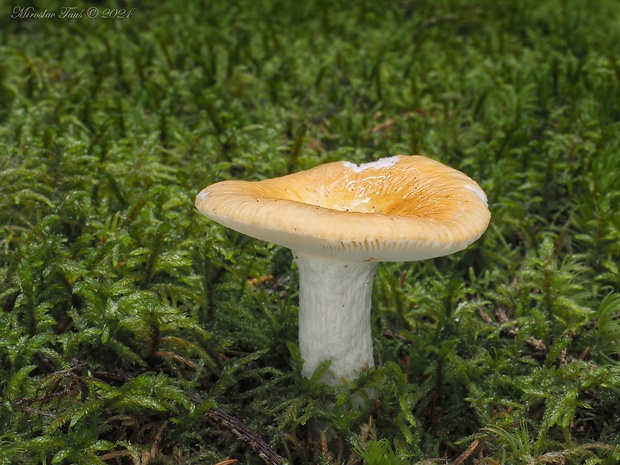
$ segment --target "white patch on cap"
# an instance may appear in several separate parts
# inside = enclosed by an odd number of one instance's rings
[[[380,169],[390,167],[397,163],[400,157],[398,156],[394,156],[380,159],[373,162],[366,163],[359,165],[355,164],[351,162],[344,162],[344,166],[350,169],[356,173],[359,173],[365,170],[370,169]]]
[[[201,200],[201,201],[205,201],[206,200],[208,196],[208,192],[204,190],[197,195],[197,198]]]
[[[488,206],[488,200],[486,195],[481,189],[476,186],[469,184],[465,184],[464,187],[468,190],[472,191],[473,192]]]

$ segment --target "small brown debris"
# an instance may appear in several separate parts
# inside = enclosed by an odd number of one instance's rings
[[[505,308],[500,306],[494,310],[494,316],[496,320],[499,325],[502,325],[512,320],[508,316]],[[509,326],[502,331],[502,334],[507,337],[515,337],[519,331],[519,327],[515,326]]]
[[[541,353],[545,354],[549,351],[547,347],[543,341],[534,337],[535,336],[531,336],[526,341],[528,345],[529,345],[535,350]]]
[[[511,320],[507,316],[505,308],[501,307],[497,307],[494,311],[494,316],[499,324],[503,324]]]
[[[254,286],[257,286],[269,281],[273,281],[273,277],[272,275],[268,275],[266,276],[261,276],[254,278],[249,279],[249,283]]]
[[[459,457],[453,461],[451,465],[460,465],[464,463],[475,451],[478,447],[480,443],[480,439],[475,439]]]
[[[558,356],[558,365],[560,366],[564,366],[569,364],[573,359],[573,357],[568,353],[568,349],[564,348],[560,353]]]
[[[585,348],[581,354],[580,353],[579,360],[581,361],[585,360],[585,359],[588,355],[591,349],[589,346]]]
[[[162,423],[157,432],[150,450],[150,459],[156,459],[159,452],[161,442],[162,442],[164,430],[168,427],[169,421],[167,420]]]
[[[496,323],[486,312],[481,306],[479,309],[478,307],[478,314],[484,322],[490,325],[495,325]]]

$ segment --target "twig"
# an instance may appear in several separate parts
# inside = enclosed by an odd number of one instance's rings
[[[581,361],[585,360],[585,359],[589,353],[591,349],[592,348],[588,346],[583,350],[578,359]]]
[[[170,421],[165,420],[159,428],[154,439],[150,452],[150,459],[156,459],[159,451],[159,447],[161,443],[163,437],[163,433]]]
[[[480,439],[475,439],[459,457],[453,461],[451,465],[460,465],[466,461],[474,452],[478,447],[480,443]]]
[[[265,463],[269,465],[282,465],[283,463],[280,458],[270,446],[259,436],[255,433],[245,424],[230,414],[218,408],[214,407],[206,411],[204,415],[219,426],[229,431],[235,436],[247,444],[254,452],[258,454]]]

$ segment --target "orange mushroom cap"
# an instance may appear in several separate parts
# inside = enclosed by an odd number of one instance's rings
[[[328,163],[305,171],[277,178],[254,182],[240,181],[223,181],[203,189],[196,198],[196,207],[207,217],[239,232],[301,252],[362,261],[414,261],[446,255],[463,249],[480,237],[488,226],[490,219],[486,196],[477,183],[461,172],[426,157],[401,155],[359,165],[347,162]]]

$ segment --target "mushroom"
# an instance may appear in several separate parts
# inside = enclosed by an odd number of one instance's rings
[[[414,261],[447,255],[464,249],[484,233],[490,220],[486,195],[477,183],[464,174],[426,157],[399,155],[359,165],[348,162],[332,162],[304,171],[277,178],[253,182],[234,180],[219,182],[201,190],[196,199],[196,207],[207,217],[238,232],[291,249],[299,270],[299,340],[304,376],[311,377],[322,361],[332,361],[321,381],[333,385],[356,379],[361,372],[374,366],[370,318],[373,280],[379,261]]]

